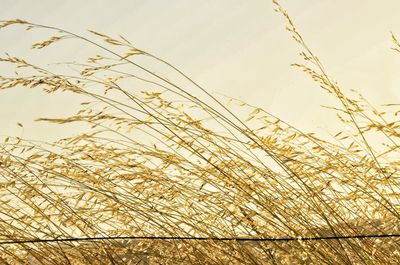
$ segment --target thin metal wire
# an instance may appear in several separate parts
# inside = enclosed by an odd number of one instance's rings
[[[264,238],[242,237],[232,238],[234,237],[190,237],[158,236],[121,236],[99,237],[66,238],[44,239],[30,239],[24,240],[4,241],[0,241],[0,245],[23,244],[41,243],[64,242],[89,241],[114,240],[182,240],[212,241],[255,241],[259,242],[264,241],[307,241],[326,240],[355,239],[378,238],[385,238],[400,237],[400,234],[373,234],[369,235],[352,235],[334,236],[312,237],[293,237],[271,238]]]

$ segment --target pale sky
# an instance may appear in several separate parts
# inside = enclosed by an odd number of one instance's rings
[[[111,35],[122,34],[138,47],[157,55],[177,66],[208,90],[239,98],[253,105],[259,106],[304,130],[312,131],[317,128],[330,129],[332,123],[336,123],[335,117],[319,106],[334,103],[331,98],[306,76],[298,70],[290,67],[291,63],[300,61],[296,44],[285,30],[285,22],[274,10],[270,0],[164,0],[95,0],[72,0],[66,1],[44,0],[37,1],[19,0],[0,0],[0,20],[19,18],[36,23],[59,27],[78,33],[91,29]],[[400,102],[400,55],[391,50],[390,30],[400,37],[399,0],[376,1],[370,0],[294,0],[281,2],[292,18],[308,44],[319,57],[329,72],[344,89],[357,89],[373,103],[378,104]],[[22,89],[13,91],[0,91],[0,135],[14,135],[43,140],[52,139],[64,132],[65,128],[32,122],[35,118],[70,113],[74,100],[68,97],[46,97],[34,91]],[[8,52],[14,56],[28,57],[35,56],[29,48],[30,44],[42,38],[37,39],[30,33],[12,28],[0,30],[0,53]],[[82,52],[79,47],[72,46],[63,50],[62,60],[72,60]],[[17,121],[24,124],[23,132],[17,125]],[[51,57],[55,55],[50,52],[40,55]],[[1,64],[0,74],[7,69]]]

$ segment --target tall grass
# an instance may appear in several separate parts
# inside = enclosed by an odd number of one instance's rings
[[[318,85],[337,99],[341,107],[335,107],[340,122],[349,129],[337,133],[331,141],[320,139],[316,134],[301,131],[264,110],[233,99],[230,106],[215,97],[173,65],[135,46],[124,37],[114,38],[94,31],[87,37],[61,29],[20,20],[3,21],[1,27],[22,26],[30,30],[45,29],[55,34],[47,40],[32,45],[33,49],[42,49],[68,38],[101,51],[89,58],[69,65],[77,73],[56,73],[51,69],[8,55],[0,59],[4,63],[13,65],[19,72],[14,76],[0,76],[0,89],[10,89],[22,86],[43,90],[51,94],[66,91],[86,98],[81,110],[71,117],[39,119],[55,124],[86,123],[92,128],[81,134],[49,143],[11,137],[6,138],[1,146],[0,161],[1,196],[0,215],[0,261],[5,264],[394,264],[400,263],[399,238],[399,151],[400,125],[398,119],[398,104],[387,105],[385,111],[377,110],[360,96],[345,95],[340,87],[328,74],[321,62],[312,52],[283,8],[274,1],[277,10],[286,20],[288,30],[299,46],[303,62],[294,64],[315,80]],[[145,66],[149,60],[166,70],[167,77]],[[394,49],[399,50],[399,43],[393,34]],[[243,109],[250,114],[246,117],[241,116]]]

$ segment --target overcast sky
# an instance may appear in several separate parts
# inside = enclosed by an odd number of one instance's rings
[[[279,116],[302,129],[329,128],[331,123],[336,122],[333,115],[329,115],[319,106],[332,103],[331,98],[299,70],[289,67],[291,63],[300,61],[297,47],[285,30],[284,20],[274,12],[272,2],[265,0],[195,0],[116,0],[112,1],[76,0],[63,1],[47,0],[36,1],[20,0],[0,0],[0,20],[19,18],[37,23],[59,27],[79,33],[92,29],[112,35],[123,34],[138,47],[158,55],[182,69],[211,92],[216,92],[240,98],[252,104],[257,105]],[[400,102],[400,54],[396,55],[391,49],[390,30],[400,35],[400,0],[377,1],[369,0],[298,0],[282,2],[306,40],[325,65],[328,71],[344,89],[357,89],[375,104]],[[55,113],[67,113],[74,101],[68,98],[50,99],[32,90],[0,91],[0,135],[10,134],[39,139],[51,139],[63,130],[47,125],[31,123],[33,119]],[[0,30],[0,53],[8,52],[15,56],[29,57],[32,52],[28,47],[35,39],[32,35],[14,28]],[[81,52],[72,47],[62,52],[65,58],[72,58]],[[24,122],[24,131],[15,124]]]

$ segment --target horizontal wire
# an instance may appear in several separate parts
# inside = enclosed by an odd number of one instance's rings
[[[41,243],[64,242],[89,241],[114,240],[183,240],[206,241],[236,241],[240,242],[247,241],[255,241],[259,242],[266,241],[306,241],[329,240],[352,239],[379,238],[385,238],[400,237],[400,234],[373,234],[369,235],[354,235],[334,236],[312,237],[293,237],[271,238],[236,237],[185,237],[163,236],[121,236],[99,237],[66,238],[44,239],[32,239],[24,240],[4,241],[0,241],[0,245],[24,244]]]

